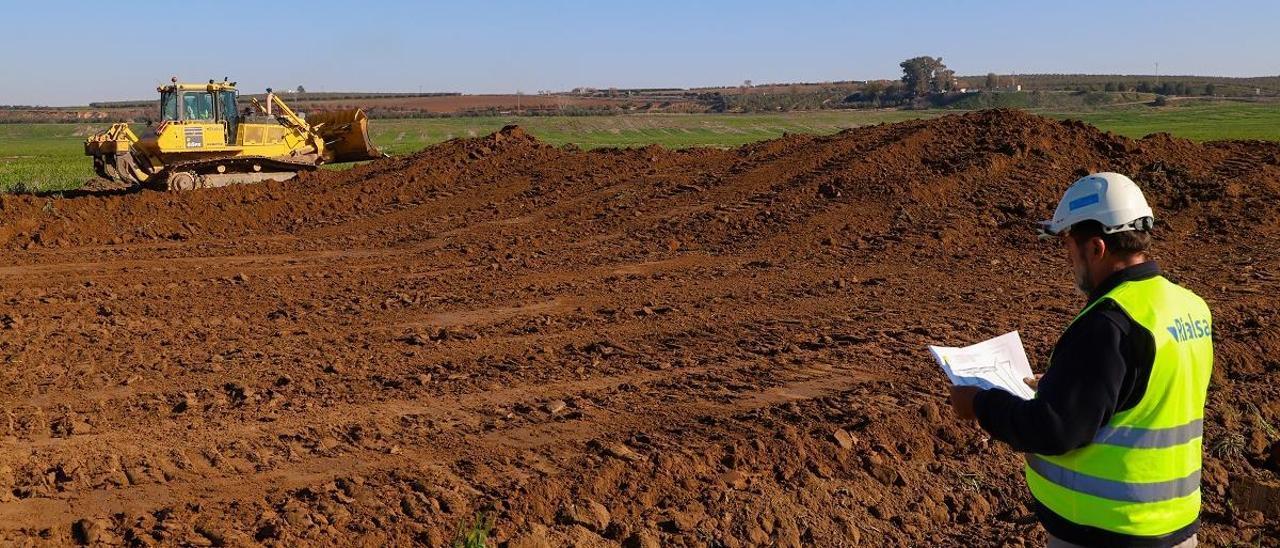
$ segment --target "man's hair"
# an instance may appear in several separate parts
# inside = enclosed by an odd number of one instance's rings
[[[1103,226],[1100,222],[1093,220],[1087,220],[1072,225],[1069,230],[1069,236],[1073,238],[1077,244],[1082,244],[1095,237],[1101,237],[1106,247],[1107,251],[1118,256],[1127,257],[1137,254],[1149,252],[1151,241],[1150,232],[1143,230],[1130,230],[1108,234],[1104,233]]]

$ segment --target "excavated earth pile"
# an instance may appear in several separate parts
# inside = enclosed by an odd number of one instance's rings
[[[1119,170],[1140,181],[1157,211],[1156,258],[1173,278],[1207,298],[1215,314],[1217,359],[1206,422],[1203,541],[1275,545],[1280,534],[1280,273],[1280,145],[1264,142],[1195,143],[1162,135],[1131,141],[1083,124],[999,110],[849,130],[830,136],[792,135],[731,150],[581,150],[548,146],[515,128],[337,172],[307,173],[292,181],[178,194],[148,192],[73,197],[0,196],[0,349],[4,447],[0,454],[0,537],[6,544],[102,542],[138,545],[446,544],[483,515],[493,521],[492,541],[509,546],[1042,545],[1020,476],[1020,455],[951,416],[945,382],[925,348],[930,343],[965,345],[1017,328],[1040,370],[1055,338],[1080,306],[1061,248],[1036,240],[1032,222],[1048,216],[1066,184],[1088,171]]]

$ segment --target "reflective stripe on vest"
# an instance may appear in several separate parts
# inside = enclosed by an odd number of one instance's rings
[[[1199,469],[1184,477],[1162,482],[1140,483],[1115,481],[1082,474],[1054,464],[1035,455],[1027,455],[1027,462],[1030,468],[1054,483],[1072,490],[1098,497],[1112,500],[1143,503],[1158,502],[1186,497],[1200,488],[1201,473]]]
[[[1035,498],[1050,510],[1068,521],[1117,533],[1141,537],[1160,537],[1190,524],[1199,516],[1204,403],[1212,367],[1211,317],[1202,299],[1158,275],[1147,279],[1124,282],[1085,308],[1075,319],[1082,317],[1100,302],[1112,301],[1155,342],[1155,355],[1142,399],[1130,408],[1116,413],[1096,434],[1091,443],[1060,455],[1026,455],[1026,481]]]
[[[1181,445],[1203,435],[1203,419],[1196,419],[1186,424],[1168,428],[1144,428],[1128,426],[1110,426],[1101,428],[1093,439],[1093,443],[1112,445],[1136,448],[1161,448]]]

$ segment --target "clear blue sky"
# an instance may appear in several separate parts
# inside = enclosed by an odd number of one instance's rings
[[[1011,73],[1152,73],[1158,60],[1161,73],[1248,76],[1280,74],[1280,1],[1213,2],[1175,0],[1115,2],[962,1],[858,2],[650,0],[646,2],[476,1],[431,2],[399,1],[113,2],[0,0],[4,22],[0,45],[0,104],[71,105],[96,100],[152,98],[155,85],[175,74],[188,82],[230,76],[245,91],[303,86],[310,90],[510,92],[567,89],[578,86],[608,87],[730,85],[750,79],[757,83],[897,78],[899,60],[916,55],[935,55],[960,74]]]

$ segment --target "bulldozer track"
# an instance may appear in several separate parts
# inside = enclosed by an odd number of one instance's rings
[[[234,180],[238,176],[258,176],[264,178],[274,174],[280,174],[281,178],[289,178],[302,171],[313,171],[319,167],[309,162],[287,160],[261,156],[237,156],[177,162],[169,164],[153,175],[147,185],[157,190],[181,191],[237,184]],[[191,188],[175,187],[172,183],[173,177],[189,174]],[[227,182],[216,184],[208,184],[203,180],[215,178],[225,178]],[[221,167],[226,171],[218,171]],[[255,180],[248,182],[259,182]]]

